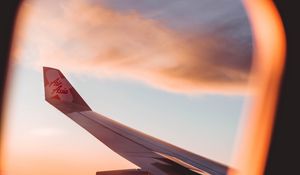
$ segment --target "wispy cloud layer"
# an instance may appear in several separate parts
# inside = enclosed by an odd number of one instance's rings
[[[246,22],[234,20],[228,20],[226,16],[219,16],[220,20],[209,20],[210,16],[206,17],[207,24],[211,23],[215,25],[205,26],[205,31],[195,27],[188,30],[180,30],[180,27],[173,27],[157,17],[151,18],[148,10],[146,16],[137,10],[124,11],[115,9],[90,1],[40,1],[30,0],[23,5],[16,37],[14,58],[31,66],[53,66],[68,71],[100,77],[121,78],[128,78],[144,82],[154,87],[169,91],[185,93],[211,92],[232,93],[238,93],[243,92],[247,81],[251,64],[251,54],[252,50],[249,29],[247,35],[242,35],[240,29],[248,27]],[[173,20],[177,19],[175,14]],[[186,21],[181,24],[185,25]]]

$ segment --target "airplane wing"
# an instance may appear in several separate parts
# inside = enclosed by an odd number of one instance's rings
[[[165,142],[138,131],[97,113],[93,111],[59,70],[53,68],[45,67],[43,68],[44,78],[45,100],[62,112],[75,122],[85,129],[109,148],[118,154],[139,167],[141,169],[108,171],[102,172],[98,172],[97,175],[182,175],[224,175],[228,173],[229,167],[190,152]]]

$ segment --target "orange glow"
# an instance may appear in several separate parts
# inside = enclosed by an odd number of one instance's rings
[[[253,27],[255,46],[253,73],[251,81],[251,86],[254,93],[253,102],[248,117],[244,122],[243,130],[244,132],[240,144],[233,161],[238,171],[229,174],[256,175],[263,174],[267,154],[271,135],[276,107],[277,97],[280,80],[284,63],[285,47],[286,47],[283,27],[278,13],[274,6],[273,2],[269,0],[245,0],[245,4]],[[18,155],[4,162],[8,169],[13,170],[15,174],[41,174],[45,175],[49,174],[68,174],[77,175],[85,173],[89,171],[82,164],[82,160],[78,160],[74,157],[67,157],[58,159],[53,156],[46,157],[40,157],[28,160],[29,155]],[[194,48],[188,48],[184,47],[183,51],[177,49],[178,47],[177,43],[185,43],[188,41],[183,38],[179,38],[177,34],[161,25],[152,21],[146,21],[135,14],[124,16],[110,12],[106,9],[100,9],[100,12],[107,14],[103,19],[110,18],[111,15],[126,21],[130,21],[133,27],[132,31],[146,31],[161,36],[158,40],[153,40],[153,50],[161,50],[155,47],[161,42],[167,43],[165,47],[167,55],[157,55],[157,57],[164,57],[177,58],[178,64],[185,64],[189,66],[194,64],[194,58],[187,61],[179,59],[183,55],[194,55]],[[147,75],[149,79],[146,83],[153,84],[154,80],[159,86],[159,88],[170,90],[176,92],[180,90],[186,92],[192,91],[200,86],[202,91],[213,89],[214,92],[219,91],[223,92],[225,88],[232,89],[228,93],[239,91],[243,92],[244,84],[239,84],[224,86],[210,82],[201,81],[199,83],[193,79],[177,78],[173,77],[174,72],[169,71],[158,74],[150,74],[147,72],[138,71],[136,74],[129,64],[122,67],[129,77],[135,75],[141,76],[141,72]],[[50,54],[57,54],[57,57],[42,52],[42,57],[52,59],[46,60],[51,65],[59,59],[59,65],[52,65],[56,67],[64,66],[71,71],[75,71],[74,67],[80,68],[82,72],[90,70],[92,66],[98,60],[92,60],[87,66],[75,64],[69,64],[69,62],[64,62],[65,55],[58,51]],[[120,160],[113,160],[112,156],[116,157],[114,154],[101,156],[111,158],[104,161],[99,167],[106,167],[107,169],[117,169],[121,166],[125,167],[133,166],[126,161],[120,165]],[[27,15],[30,15],[30,9],[24,8],[21,12],[20,18],[16,29],[22,29],[26,22]],[[33,165],[40,165],[40,168],[26,167],[26,162],[34,162]],[[72,172],[73,167],[80,166],[84,167],[81,172]],[[119,69],[121,68],[111,63],[106,65],[108,69]],[[103,35],[102,39],[109,39],[114,34],[108,33],[107,35]],[[112,58],[118,53],[113,52],[103,53],[104,55],[110,53]],[[15,38],[19,38],[20,31],[16,31]],[[99,10],[94,7],[94,12],[97,16]],[[18,48],[14,48],[14,54],[18,54]],[[127,34],[131,37],[136,36],[139,40],[139,35],[135,35]],[[140,70],[145,70],[141,61]],[[56,27],[56,23],[49,23],[52,27]],[[93,174],[97,171],[102,169],[98,169],[87,174]],[[108,20],[108,28],[112,22]],[[42,16],[41,21],[48,16]],[[38,38],[44,38],[37,35],[34,35]],[[77,35],[84,38],[83,34]],[[111,162],[119,162],[117,165]],[[77,18],[78,13],[74,13]],[[46,51],[51,49],[46,47]],[[96,159],[92,161],[98,163]],[[15,165],[20,165],[20,167],[15,167]],[[64,26],[59,23],[58,26]],[[77,154],[76,157],[82,157]],[[99,18],[94,16],[93,19]],[[85,9],[83,11],[91,11]],[[143,37],[143,33],[139,34]],[[70,164],[69,160],[73,160]],[[135,53],[130,51],[129,53]],[[58,167],[54,169],[50,168]]]
[[[284,62],[286,46],[283,26],[279,15],[272,1],[266,0],[246,0],[245,3],[251,21],[254,34],[255,47],[254,56],[253,76],[251,82],[254,88],[254,94],[249,114],[244,122],[243,130],[243,134],[239,144],[239,147],[233,160],[235,165],[237,165],[237,172],[233,172],[229,174],[260,175],[264,173],[265,164],[268,152],[273,125],[276,108],[278,93]]]
[[[105,154],[95,156],[95,153],[89,153],[88,151],[84,150],[77,152],[72,155],[65,152],[59,152],[59,150],[54,150],[53,152],[45,153],[39,153],[41,154],[35,152],[31,153],[13,153],[3,162],[4,168],[1,175],[9,175],[13,174],[18,175],[31,175],[36,174],[51,175],[55,174],[66,175],[73,174],[71,175],[94,174],[98,171],[112,170],[117,169],[136,168],[130,162],[113,154],[109,155],[111,153],[103,153]],[[88,161],[82,161],[88,158],[93,158]],[[103,157],[103,159],[100,158]]]

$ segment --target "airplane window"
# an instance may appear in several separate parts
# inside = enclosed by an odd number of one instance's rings
[[[265,111],[276,103],[276,99],[262,95],[269,91],[270,95],[276,93],[282,62],[265,62],[261,55],[267,58],[271,57],[264,47],[269,42],[279,47],[276,60],[282,60],[284,52],[284,42],[281,36],[280,23],[270,2],[260,8],[270,9],[259,13],[273,14],[259,20],[256,14],[259,8],[247,1],[233,0],[216,1],[208,0],[164,0],[83,0],[51,1],[25,0],[20,9],[14,39],[5,112],[3,164],[4,175],[49,175],[58,174],[62,175],[105,174],[213,174],[242,173],[244,167],[236,161],[237,150],[242,150],[241,143],[252,145],[253,138],[258,139],[249,127],[262,125],[261,139],[265,140],[258,149],[262,156],[266,148],[268,135],[272,125],[272,112]],[[258,23],[268,18],[273,20],[278,28],[269,33],[264,30],[269,23]],[[275,72],[275,84],[266,81]],[[274,42],[268,40],[264,43],[265,37],[273,36]],[[265,121],[257,120],[264,111]],[[270,70],[260,69],[270,63]],[[258,173],[262,169],[254,168]],[[270,107],[262,109],[265,104]],[[275,88],[267,90],[271,85]],[[265,103],[268,99],[273,103]]]

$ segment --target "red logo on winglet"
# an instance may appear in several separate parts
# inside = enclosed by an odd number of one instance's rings
[[[50,84],[47,84],[45,88],[46,96],[48,98],[58,97],[61,101],[71,102],[73,101],[73,97],[70,91],[70,90],[72,87],[66,79],[61,77],[58,71],[56,70],[48,70],[46,73],[46,77],[49,83]]]

